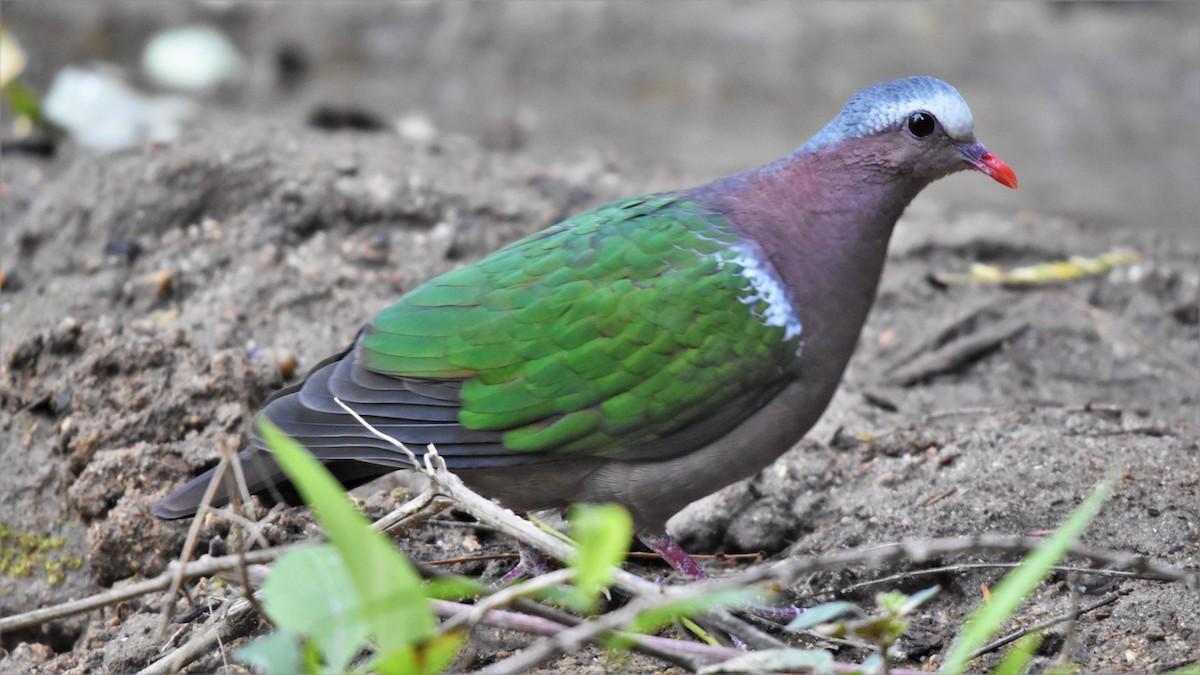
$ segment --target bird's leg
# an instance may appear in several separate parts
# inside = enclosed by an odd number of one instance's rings
[[[657,553],[680,574],[692,580],[703,580],[708,578],[707,574],[689,554],[672,538],[665,534],[660,535],[645,535],[640,537],[644,543]]]
[[[664,534],[639,536],[643,542],[657,553],[680,574],[694,581],[704,580],[710,578],[707,574],[689,554],[670,536]],[[776,607],[757,605],[750,607],[746,607],[745,611],[766,619],[782,621],[791,621],[800,615],[805,610],[795,607]]]
[[[498,586],[505,586],[525,577],[534,577],[549,573],[551,568],[549,559],[543,554],[518,540],[517,545],[519,556],[519,561],[513,568],[503,575],[497,583]]]

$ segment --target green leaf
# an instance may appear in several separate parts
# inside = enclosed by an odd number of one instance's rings
[[[881,649],[889,649],[908,626],[908,621],[893,613],[886,612],[861,619],[845,622],[841,628],[849,635],[877,646]]]
[[[992,675],[1022,675],[1026,670],[1033,656],[1043,639],[1044,635],[1040,630],[1025,635],[1014,644],[992,671]]]
[[[432,639],[418,645],[406,645],[381,654],[365,667],[365,671],[384,675],[435,675],[443,672],[450,666],[457,654],[466,636],[465,632],[456,631],[437,635]]]
[[[35,95],[19,81],[11,81],[0,90],[7,100],[12,113],[18,117],[25,116],[37,122],[41,123],[44,119],[41,114],[40,105]]]
[[[879,611],[875,614],[845,622],[841,627],[848,634],[873,644],[883,650],[890,649],[909,625],[907,617],[912,611],[932,597],[939,590],[936,586],[911,596],[898,591],[892,591],[877,594],[876,601]]]
[[[675,622],[684,617],[697,616],[709,611],[763,603],[763,593],[751,589],[736,588],[715,591],[701,595],[681,599],[648,609],[638,614],[625,628],[626,632],[641,633],[650,633],[665,625]]]
[[[905,596],[904,601],[896,610],[898,614],[905,616],[909,615],[918,607],[922,605],[934,597],[940,590],[940,586],[935,585],[909,596]]]
[[[577,545],[569,564],[575,571],[573,579],[575,588],[572,604],[582,611],[593,610],[600,593],[610,585],[615,569],[625,561],[633,532],[632,519],[627,510],[616,504],[594,506],[578,506],[571,509],[569,515],[572,536]]]
[[[335,672],[343,672],[367,641],[368,629],[353,586],[335,549],[327,544],[294,550],[276,562],[263,588],[264,608],[273,625],[302,637],[316,648],[328,668]]]
[[[831,622],[846,614],[852,614],[857,617],[865,616],[865,612],[855,604],[843,601],[826,603],[805,609],[799,616],[788,624],[787,628],[793,630],[805,630],[820,624]]]
[[[869,673],[878,673],[883,671],[883,660],[880,654],[876,652],[867,657],[859,664],[859,668],[853,672],[866,674]]]
[[[1113,479],[1105,480],[1043,544],[1027,556],[1020,566],[1007,575],[992,591],[991,600],[974,611],[965,624],[965,630],[959,634],[943,667],[943,672],[954,674],[961,673],[974,652],[988,641],[1004,624],[1049,573],[1051,569],[1065,554],[1071,543],[1077,540],[1082,531],[1099,510],[1111,491]]]
[[[701,626],[691,619],[685,616],[678,619],[681,625],[708,645],[716,647],[722,646],[717,639]]]
[[[474,579],[460,576],[447,576],[430,579],[425,582],[425,594],[428,598],[455,601],[472,598],[485,594],[489,590],[487,586]]]
[[[564,585],[544,588],[530,594],[529,597],[537,601],[568,608],[575,608],[578,604],[578,591],[571,587]]]
[[[832,675],[834,671],[834,659],[831,653],[821,650],[779,649],[768,649],[737,656],[723,662],[710,665],[699,670],[697,675],[709,675],[723,673],[790,672],[803,672],[815,675]]]
[[[999,267],[978,263],[973,264],[968,275],[935,273],[934,278],[944,283],[999,283],[1011,285],[1039,285],[1073,280],[1082,277],[1104,273],[1116,266],[1132,264],[1143,259],[1138,252],[1125,248],[1117,248],[1094,258],[1071,256],[1065,260],[1050,261],[1029,266],[1005,270]]]
[[[385,654],[404,646],[424,642],[436,636],[436,621],[425,595],[419,574],[394,548],[385,536],[369,527],[365,519],[350,506],[343,488],[320,463],[267,419],[263,419],[259,426],[263,438],[274,453],[274,457],[321,523],[332,545],[336,548],[362,607],[364,619],[379,650]]]
[[[267,675],[290,675],[313,672],[303,667],[301,659],[304,649],[299,636],[286,630],[278,630],[249,643],[235,652],[235,659],[246,664]]]

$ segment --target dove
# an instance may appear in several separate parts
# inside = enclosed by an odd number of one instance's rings
[[[959,171],[976,170],[1015,190],[1016,174],[975,139],[971,109],[953,86],[932,77],[911,77],[876,84],[856,93],[823,129],[782,159],[695,187],[625,199],[592,209],[511,243],[476,262],[428,280],[373,317],[345,350],[321,362],[301,383],[274,394],[259,413],[296,439],[349,489],[395,470],[412,468],[407,457],[354,420],[334,399],[340,400],[379,430],[421,454],[432,443],[448,467],[474,490],[521,512],[583,503],[617,503],[630,510],[638,536],[681,573],[699,579],[705,572],[666,532],[666,520],[690,503],[759,471],[797,444],[823,413],[839,384],[876,294],[890,236],[905,207],[931,182]],[[252,425],[241,457],[250,493],[273,491],[294,503],[297,496]],[[162,519],[194,515],[211,476],[210,470],[154,504],[153,512]],[[227,503],[233,480],[228,479],[215,504]]]

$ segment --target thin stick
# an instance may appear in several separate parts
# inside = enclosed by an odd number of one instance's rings
[[[1037,537],[981,534],[967,537],[954,537],[926,540],[910,540],[845,551],[831,555],[790,559],[770,566],[752,569],[745,576],[747,582],[759,577],[776,581],[786,582],[817,570],[838,568],[852,560],[856,563],[879,564],[903,560],[919,563],[932,559],[953,555],[988,552],[1022,555],[1037,549],[1045,540]],[[1194,590],[1200,587],[1200,571],[1153,562],[1142,555],[1126,551],[1118,551],[1073,544],[1066,551],[1071,557],[1084,558],[1113,569],[1129,571],[1147,579],[1162,581],[1181,582],[1188,588]]]
[[[233,569],[239,565],[239,555],[228,555],[214,558],[203,557],[199,560],[183,564],[172,562],[164,572],[152,579],[50,607],[36,609],[21,614],[0,618],[0,633],[19,629],[90,611],[155,592],[168,589],[177,573],[186,578],[211,576],[221,571]],[[268,563],[305,544],[290,544],[269,549],[247,552],[244,559],[249,563]]]
[[[1013,562],[1010,563],[966,563],[907,571],[838,588],[836,592],[846,593],[868,587],[894,583],[919,577],[961,572],[979,569],[1010,569],[1018,567],[1021,563]],[[1084,568],[1072,566],[1052,566],[1049,570],[1065,573],[1075,572],[1098,576],[1140,579],[1162,580],[1158,577],[1144,575],[1131,571],[1094,568]],[[817,596],[835,591],[826,591],[811,594]]]
[[[695,670],[697,666],[689,661],[681,663],[681,656],[702,659],[706,661],[722,661],[746,653],[737,649],[713,646],[699,642],[647,635],[620,633],[621,637],[632,640],[635,649],[652,656]],[[569,627],[545,618],[493,608],[483,615],[481,623],[499,628],[518,631],[533,635],[554,636],[565,630]],[[430,601],[436,614],[443,617],[454,617],[470,610],[472,606],[436,599]]]
[[[1090,604],[1073,610],[1043,622],[1019,629],[973,652],[970,658],[973,659],[996,650],[1019,639],[1027,634],[1043,630],[1063,622],[1074,620],[1087,613],[1116,601],[1123,593],[1115,593],[1102,599]]]
[[[214,614],[214,619],[203,631],[195,635],[185,644],[141,670],[138,675],[160,675],[177,672],[184,666],[208,652],[214,644],[219,644],[224,640],[232,639],[243,632],[240,628],[242,621],[250,616],[254,611],[254,604],[243,597],[226,600],[221,610]]]
[[[486,612],[510,605],[518,598],[525,597],[543,590],[565,584],[573,578],[575,573],[573,569],[564,568],[528,580],[522,583],[512,585],[497,591],[482,599],[472,606],[464,606],[464,611],[452,617],[442,625],[441,630],[447,631],[462,627],[470,627],[480,622]]]
[[[374,523],[372,527],[393,536],[433,518],[452,505],[451,502],[430,491],[426,491],[402,505]]]
[[[968,335],[958,338],[895,369],[887,378],[887,383],[902,386],[909,386],[930,377],[954,371],[970,361],[999,346],[1005,341],[1028,329],[1030,323],[1023,319],[1007,319],[981,329]]]
[[[171,582],[166,601],[161,614],[158,631],[158,639],[163,639],[166,635],[167,629],[173,617],[177,605],[178,595],[184,579],[182,570],[194,551],[203,518],[219,486],[223,484],[225,474],[229,467],[229,459],[227,454],[223,454],[200,502],[198,510],[190,524],[183,548],[180,554],[180,565],[176,567],[176,573]]]
[[[423,466],[414,453],[402,442],[381,432],[363,418],[355,411],[337,397],[334,397],[334,402],[338,405],[370,432],[378,438],[389,443],[403,452],[407,457],[416,471],[423,472]]]

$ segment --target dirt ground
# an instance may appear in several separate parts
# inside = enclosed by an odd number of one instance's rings
[[[30,573],[0,575],[0,612],[10,615],[158,573],[178,553],[186,526],[156,521],[147,510],[152,500],[217,459],[221,444],[236,444],[244,419],[268,393],[350,339],[363,320],[426,277],[476,258],[506,241],[606,199],[666,185],[666,178],[585,155],[551,164],[525,154],[494,154],[463,138],[444,136],[417,143],[389,133],[325,132],[235,117],[169,146],[105,157],[67,148],[53,161],[14,154],[3,163],[3,359],[0,374],[0,422],[5,470],[0,476],[0,520],[10,531],[63,539],[34,553]],[[809,438],[764,473],[686,510],[673,524],[690,550],[811,554],[914,537],[1040,532],[1054,528],[1110,470],[1122,475],[1115,494],[1082,540],[1195,570],[1200,561],[1197,406],[1199,252],[1177,241],[1132,232],[1115,241],[1072,221],[1029,213],[1012,216],[954,211],[919,199],[900,225],[877,304],[840,394]],[[1106,580],[1097,592],[1122,594],[1118,601],[1078,621],[1072,655],[1088,671],[1143,671],[1195,659],[1200,641],[1200,604],[1195,593],[1160,581]],[[2,672],[37,666],[42,672],[129,671],[149,663],[161,647],[151,630],[164,598],[158,595],[3,636]],[[1145,260],[1093,278],[1037,289],[932,284],[931,272],[961,272],[977,261],[1011,266],[1103,251],[1114,242],[1141,250]],[[946,647],[955,628],[1000,572],[982,571],[938,578],[944,587],[904,653],[917,666]],[[951,372],[897,385],[897,366],[1006,321],[1017,321],[1020,331]],[[876,588],[838,595],[838,588],[896,570],[855,570],[816,578],[793,591],[800,602],[839,595],[868,603]],[[431,526],[402,544],[421,560],[467,554],[461,535]],[[1065,612],[1071,591],[1064,579],[1054,578],[1021,613],[1023,623]],[[292,514],[269,529],[271,541],[287,541],[312,530]],[[475,657],[483,663],[520,637],[481,638]],[[390,505],[389,485],[365,490],[374,511]],[[632,658],[621,667],[652,673],[661,666]],[[194,667],[205,672],[222,663],[215,653]],[[206,533],[220,553],[222,528]],[[503,541],[467,530],[489,547]],[[555,667],[580,667],[579,655]]]
[[[716,164],[662,164],[593,141],[616,132],[596,120],[578,145],[562,152],[551,121],[527,148],[519,116],[480,124],[482,141],[443,132],[419,140],[388,132],[324,131],[252,108],[210,112],[177,143],[101,156],[65,143],[53,158],[6,152],[0,167],[0,553],[0,616],[9,616],[155,576],[179,553],[187,525],[154,520],[149,504],[238,444],[244,422],[267,395],[346,343],[372,314],[424,280],[578,211],[618,197],[684,186],[713,175]],[[808,438],[763,473],[685,509],[671,526],[693,552],[760,552],[772,558],[827,553],[912,538],[1041,533],[1056,527],[1107,474],[1120,476],[1113,495],[1082,541],[1196,571],[1200,562],[1200,243],[1186,218],[1194,215],[1195,137],[1166,133],[1160,151],[1120,145],[1132,164],[1089,185],[1080,172],[1105,162],[1100,155],[1075,157],[1070,171],[1044,160],[1029,187],[1012,195],[976,175],[952,177],[913,204],[898,227],[876,305],[838,396]],[[1087,601],[1117,597],[1044,642],[1037,666],[1067,657],[1087,672],[1155,672],[1200,660],[1200,593],[1172,583],[1096,576],[1073,582],[1056,573],[1022,609],[1011,629],[1069,612],[1074,589]],[[156,635],[162,593],[0,636],[0,672],[132,672],[189,639],[195,624],[175,624],[167,641]],[[928,668],[1002,570],[978,569],[849,588],[911,567],[825,572],[786,592],[800,606],[839,597],[869,606],[876,591],[943,586],[902,641],[900,665]],[[1032,288],[936,283],[933,274],[966,272],[974,262],[1017,267],[1076,255],[1097,256],[1119,245],[1139,251],[1143,260],[1087,279]],[[406,555],[425,561],[512,549],[494,533],[442,522],[428,525],[399,542]],[[1112,118],[1153,119],[1128,133],[1181,118],[1195,107],[1193,62],[1179,107],[1133,94],[1113,97]],[[547,672],[664,672],[663,663],[587,650],[550,664]],[[693,139],[751,113],[739,106],[710,120],[682,120],[661,156],[692,158]],[[486,629],[477,632],[459,668],[484,665],[530,638]],[[912,375],[926,359],[989,334],[1005,335],[944,372]],[[296,510],[271,515],[264,533],[271,544],[295,540],[315,532],[306,515]],[[360,490],[369,514],[380,515],[405,497],[390,477]],[[722,161],[743,163],[733,145],[757,154],[772,134],[761,132],[753,140],[729,139]],[[228,527],[210,522],[200,552],[228,552]],[[984,212],[945,197],[961,189],[994,191]],[[992,22],[1015,31],[1031,3],[1009,3]],[[189,672],[217,671],[240,640],[193,663]],[[1018,127],[1029,120],[1000,104],[990,127]],[[231,594],[230,587],[201,582],[191,587],[200,600]],[[1060,207],[1077,190],[1091,190],[1086,209]],[[493,575],[503,564],[478,562],[454,571]],[[1127,18],[1087,16],[1085,26],[1110,28]],[[1168,35],[1176,8],[1145,29]],[[652,146],[655,124],[647,122],[631,142]],[[1136,161],[1165,161],[1161,183]],[[972,554],[922,565],[1001,560]],[[1132,67],[1145,86],[1166,71]],[[1026,152],[1047,154],[1044,139],[1029,138]],[[647,117],[660,123],[677,111],[668,105]],[[755,82],[751,91],[776,92],[778,81]],[[1059,143],[1088,147],[1090,140],[1059,135]],[[666,574],[662,566],[638,565],[646,577]],[[651,76],[652,99],[671,87]],[[747,564],[709,562],[715,574]],[[841,650],[839,661],[862,660],[863,652]],[[1138,199],[1162,205],[1150,213]]]

